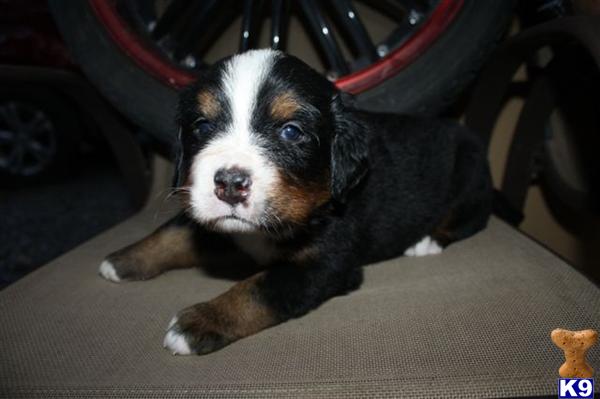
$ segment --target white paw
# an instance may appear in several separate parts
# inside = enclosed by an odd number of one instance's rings
[[[192,354],[190,347],[184,335],[177,332],[173,327],[177,322],[177,317],[175,317],[170,321],[168,329],[163,342],[163,346],[170,351],[175,355],[188,355]]]
[[[429,255],[438,254],[442,252],[442,248],[436,241],[432,239],[428,236],[426,236],[420,241],[411,247],[406,250],[404,254],[406,256],[424,256]]]
[[[178,320],[178,317],[176,316],[172,318],[168,325],[167,329],[166,329],[167,331],[171,329],[175,324]]]
[[[120,282],[121,280],[118,276],[112,263],[107,260],[104,260],[101,264],[99,270],[99,274],[106,279],[110,281],[116,282]]]

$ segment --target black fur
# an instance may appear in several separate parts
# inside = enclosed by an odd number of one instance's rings
[[[443,246],[470,236],[484,228],[491,212],[492,188],[484,148],[473,133],[453,123],[420,119],[412,117],[344,110],[358,121],[352,126],[363,126],[362,137],[367,137],[369,166],[358,186],[355,180],[346,181],[344,189],[357,185],[348,192],[344,204],[336,204],[337,212],[322,217],[319,227],[309,241],[319,248],[319,256],[307,265],[299,266],[283,262],[270,270],[263,285],[263,292],[268,303],[285,319],[303,314],[330,297],[358,287],[362,278],[360,266],[402,255],[406,249],[427,235],[434,235],[436,228],[443,224],[448,233],[436,240]],[[359,143],[346,148],[343,162],[355,162],[364,159],[364,150]],[[350,137],[359,133],[351,131]]]
[[[485,226],[491,210],[492,187],[484,147],[473,133],[454,123],[397,115],[362,112],[345,105],[341,95],[331,84],[294,57],[286,56],[278,61],[259,95],[262,100],[253,120],[254,128],[262,134],[277,126],[277,121],[270,120],[266,110],[270,100],[279,93],[292,89],[305,105],[301,114],[297,116],[318,140],[291,149],[276,140],[269,139],[267,148],[275,162],[301,182],[310,180],[325,168],[331,168],[330,186],[332,199],[325,207],[315,211],[307,223],[285,238],[273,237],[278,246],[294,248],[315,247],[317,255],[301,262],[281,260],[269,268],[261,285],[262,298],[283,320],[303,314],[332,296],[357,288],[362,280],[360,266],[402,255],[406,249],[426,236],[435,234],[439,226],[446,230],[444,235],[436,238],[444,246],[474,234]],[[186,115],[198,112],[190,109],[190,97],[202,87],[215,86],[218,79],[205,79],[182,95],[181,120],[185,125]]]
[[[332,102],[334,122],[334,135],[331,147],[331,189],[333,198],[343,203],[347,193],[356,186],[368,171],[368,164],[369,140],[367,127],[362,125],[359,119],[354,116],[349,110],[345,109],[340,96],[336,95]]]
[[[475,134],[455,123],[407,116],[364,112],[353,108],[331,83],[294,57],[279,55],[271,73],[260,89],[258,103],[251,122],[268,157],[294,186],[305,190],[323,185],[329,199],[311,209],[304,220],[287,223],[284,217],[271,218],[267,214],[259,232],[279,250],[279,255],[266,269],[257,281],[253,300],[267,307],[278,322],[303,315],[329,298],[358,288],[362,280],[361,266],[399,256],[425,236],[432,236],[442,247],[470,236],[485,227],[491,211],[492,187],[485,149]],[[179,112],[180,136],[176,181],[179,185],[186,181],[193,157],[213,139],[231,119],[230,108],[220,86],[223,61],[203,73],[198,83],[182,93]],[[271,102],[284,92],[292,92],[300,106],[293,120],[302,127],[307,136],[292,144],[281,141],[277,133],[285,121],[275,119],[268,113]],[[204,116],[195,99],[200,90],[209,90],[217,96],[221,111],[200,136],[193,134],[195,122]],[[204,234],[227,235],[209,231],[211,226],[197,226]],[[197,347],[195,353],[204,353],[212,348]],[[200,337],[189,337],[188,342],[201,342]],[[277,212],[276,208],[267,208],[267,212]],[[206,241],[197,243],[201,249]]]

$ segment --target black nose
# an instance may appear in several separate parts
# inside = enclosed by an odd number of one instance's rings
[[[231,205],[235,205],[246,200],[250,193],[250,187],[252,183],[249,173],[243,169],[234,167],[235,168],[224,169],[220,169],[216,172],[214,177],[215,189],[215,195],[221,200]]]

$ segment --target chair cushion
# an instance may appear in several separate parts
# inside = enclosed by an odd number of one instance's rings
[[[558,371],[564,356],[550,341],[550,331],[555,328],[600,330],[600,290],[568,265],[509,226],[495,219],[483,233],[447,248],[441,255],[418,258],[400,258],[365,267],[365,282],[360,290],[331,300],[304,317],[281,324],[206,356],[175,357],[161,347],[168,320],[181,308],[213,298],[235,282],[213,278],[193,269],[170,272],[150,281],[115,284],[99,278],[97,268],[104,255],[145,235],[167,217],[155,217],[155,211],[146,211],[90,241],[0,292],[0,397],[200,398],[309,397],[337,398],[368,397],[503,397],[556,395]],[[600,369],[600,351],[597,345],[587,356],[592,365]]]

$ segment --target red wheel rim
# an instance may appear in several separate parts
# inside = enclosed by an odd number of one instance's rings
[[[355,94],[360,93],[375,87],[398,73],[409,65],[431,46],[449,26],[462,9],[464,0],[441,0],[428,19],[407,41],[384,57],[363,69],[344,76],[334,82],[339,89]],[[92,9],[116,44],[142,68],[147,72],[165,83],[175,88],[180,88],[192,83],[195,79],[194,74],[173,65],[159,53],[145,45],[138,35],[129,28],[116,9],[114,1],[100,0],[89,0]]]

